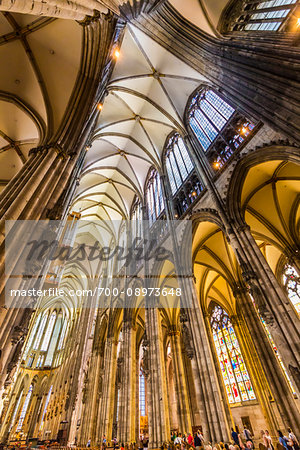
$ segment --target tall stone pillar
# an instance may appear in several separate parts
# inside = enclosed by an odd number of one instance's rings
[[[212,442],[229,441],[229,425],[230,417],[228,413],[228,409],[221,394],[220,390],[209,339],[205,324],[205,319],[201,310],[197,296],[194,281],[190,278],[185,278],[182,284],[183,290],[182,295],[189,299],[189,303],[192,307],[186,308],[185,313],[186,317],[183,316],[181,320],[185,325],[186,329],[190,335],[191,344],[194,355],[190,355],[194,379],[200,418],[205,439]]]
[[[117,388],[116,383],[117,361],[117,342],[113,336],[109,335],[106,340],[104,354],[104,367],[103,388],[101,401],[98,406],[99,410],[98,415],[98,420],[97,424],[99,441],[102,442],[103,435],[105,435],[107,439],[111,439],[112,435],[114,415],[115,391]]]
[[[272,348],[257,310],[246,289],[240,289],[235,291],[238,313],[243,315],[245,324],[249,331],[255,350],[252,349],[253,365],[256,375],[260,380],[261,389],[260,391],[265,408],[268,415],[268,419],[270,423],[274,428],[278,427],[277,419],[274,416],[274,411],[271,409],[268,392],[270,390],[278,408],[285,427],[292,427],[295,433],[300,433],[299,411],[296,404],[295,400],[279,361]]]
[[[149,435],[149,447],[153,449],[157,449],[165,442],[169,440],[170,436],[170,428],[166,379],[166,372],[161,325],[159,316],[160,312],[157,308],[148,308],[146,311],[146,332],[148,344],[148,361],[146,365],[149,371],[147,379],[147,392]],[[144,361],[146,361],[145,352],[146,345],[144,341]]]
[[[282,359],[287,369],[292,380],[297,393],[300,397],[300,362],[299,357],[300,327],[300,320],[284,290],[279,284],[276,278],[256,243],[248,226],[238,228],[240,244],[248,258],[248,264],[242,261],[240,263],[244,280],[249,287],[257,307],[268,326],[272,336],[282,356]],[[237,255],[239,259],[239,251]]]
[[[187,391],[186,382],[182,358],[181,338],[181,334],[179,330],[175,330],[171,329],[169,333],[171,345],[171,353],[173,361],[174,372],[175,390],[176,395],[177,399],[177,413],[179,424],[179,430],[181,433],[192,432],[190,410]]]
[[[137,388],[136,390],[136,331],[132,317],[125,317],[125,321],[123,321],[122,331],[123,343],[121,352],[123,360],[122,372],[123,374],[120,390],[118,424],[118,436],[119,442],[128,443],[136,441],[135,428],[135,420],[136,416],[135,411],[135,405],[138,400],[136,397]],[[125,316],[132,310],[125,310],[124,314]]]

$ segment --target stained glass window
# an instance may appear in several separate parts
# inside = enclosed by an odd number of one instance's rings
[[[211,89],[207,87],[203,87],[196,92],[189,106],[188,113],[189,124],[198,141],[215,169],[220,169],[240,146],[249,140],[256,125],[250,120],[231,106],[219,95]]]
[[[176,192],[182,185],[194,168],[194,165],[187,150],[183,140],[178,133],[174,133],[169,140],[166,147],[166,166],[171,188],[172,194],[175,194]]]
[[[139,402],[140,416],[146,416],[146,401],[145,394],[146,396],[145,389],[145,377],[143,372],[141,368],[140,370],[139,381]]]
[[[283,282],[288,294],[289,298],[299,315],[300,315],[300,278],[298,273],[296,269],[292,266],[288,264],[286,264],[284,268],[283,278]]]
[[[40,427],[40,429],[42,429],[43,423],[45,420],[45,418],[48,406],[50,399],[53,386],[52,384],[47,395],[46,401],[45,404],[42,415],[42,419]]]
[[[242,29],[249,30],[260,30],[277,31],[280,27],[283,22],[286,18],[291,10],[291,6],[297,2],[297,0],[270,0],[259,2],[256,7],[250,10],[245,11],[248,15],[247,22]]]
[[[60,337],[58,346],[58,350],[62,350],[60,349],[64,348],[65,338],[67,330],[68,323],[66,319],[64,319],[64,321],[62,331]]]
[[[158,173],[155,169],[152,169],[148,181],[146,190],[146,194],[148,211],[148,218],[151,225],[157,218],[158,218],[165,208],[164,203],[160,177]]]
[[[14,424],[17,414],[19,408],[23,393],[23,389],[20,393],[16,404],[15,407],[12,418],[9,429],[10,432]]]
[[[132,210],[131,221],[132,219],[132,238],[138,237],[142,237],[142,207],[141,203],[138,198],[136,198],[133,205]]]
[[[44,330],[48,318],[48,314],[45,314],[42,319],[41,324],[40,324],[38,329],[37,336],[36,336],[34,344],[33,349],[36,350],[39,348],[40,343]]]
[[[247,401],[256,399],[255,395],[246,365],[244,361],[236,335],[228,314],[217,304],[212,310],[211,319],[211,325],[215,347],[219,361],[229,403],[239,403],[243,401]]]
[[[52,364],[53,359],[59,335],[61,328],[62,319],[62,315],[60,314],[57,319],[55,324],[54,331],[53,331],[50,343],[45,361],[45,366],[51,366]]]
[[[50,340],[55,323],[56,319],[56,311],[53,311],[51,315],[49,319],[49,320],[46,331],[44,337],[41,347],[41,351],[46,351],[48,348]]]
[[[33,342],[33,340],[35,336],[40,322],[41,316],[40,314],[35,320],[35,322],[33,326],[29,337],[24,351],[23,358],[25,360],[26,360],[28,353],[29,350]]]
[[[213,90],[208,89],[204,89],[197,93],[192,102],[189,112],[189,119],[190,125],[204,150],[206,152],[219,133],[233,115],[235,111],[232,107],[217,95]]]
[[[28,408],[32,393],[33,389],[33,384],[30,385],[30,386],[24,402],[20,415],[18,424],[16,430],[17,432],[21,430],[26,414]]]

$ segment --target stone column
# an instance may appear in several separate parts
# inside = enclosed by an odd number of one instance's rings
[[[121,352],[123,360],[122,372],[123,374],[120,390],[118,425],[118,436],[119,442],[128,443],[135,441],[135,405],[138,400],[136,397],[136,329],[134,325],[132,317],[125,317],[125,321],[123,321],[122,332],[123,342]],[[124,316],[129,315],[128,313],[133,310],[124,310]]]
[[[99,442],[102,443],[102,436],[106,435],[107,439],[111,439],[112,434],[114,406],[114,397],[116,386],[117,353],[117,342],[113,336],[109,335],[106,340],[104,354],[104,366],[103,389],[101,401],[99,404],[98,422],[97,423]]]
[[[173,362],[174,372],[175,389],[177,400],[177,414],[179,422],[179,430],[181,433],[192,432],[190,410],[187,391],[186,382],[182,358],[181,338],[181,334],[179,330],[169,330],[169,333],[171,345],[171,353]]]
[[[284,290],[279,284],[277,280],[255,241],[248,226],[238,228],[240,243],[248,258],[248,265],[239,258],[239,250],[237,255],[240,262],[243,277],[246,283],[250,288],[251,293],[262,316],[270,329],[271,334],[282,356],[282,359],[287,369],[292,380],[297,393],[300,397],[300,363],[299,359],[300,321],[299,317],[293,308]]]
[[[189,297],[189,304],[193,304],[191,308],[186,308],[185,313],[181,320],[185,324],[187,332],[191,336],[186,340],[190,340],[193,352],[190,356],[194,378],[200,417],[205,439],[211,442],[230,441],[229,430],[229,424],[230,418],[228,414],[228,410],[221,394],[208,334],[206,329],[204,317],[200,307],[196,292],[194,281],[190,278],[183,279],[183,290],[182,295]]]
[[[243,316],[253,342],[255,350],[251,352],[254,359],[253,366],[257,376],[260,380],[261,388],[261,396],[268,414],[268,418],[274,428],[277,426],[277,422],[272,411],[271,411],[268,393],[269,388],[278,408],[285,427],[292,427],[295,433],[300,433],[299,412],[292,393],[280,364],[272,348],[256,308],[248,293],[245,289],[240,289],[235,291],[235,295],[237,302],[237,308]],[[266,386],[265,379],[268,383]]]
[[[145,363],[146,371],[148,367],[147,387],[148,418],[149,430],[149,447],[153,449],[157,449],[165,442],[169,440],[170,436],[170,429],[167,392],[165,362],[163,350],[163,343],[160,319],[160,311],[156,308],[148,308],[146,311],[146,330],[148,350],[148,357],[145,356],[145,350],[147,347],[144,341],[144,361],[149,361]]]

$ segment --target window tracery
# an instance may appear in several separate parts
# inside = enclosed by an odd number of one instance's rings
[[[212,89],[206,87],[197,91],[190,104],[188,110],[188,118],[189,124],[194,134],[198,140],[203,150],[207,155],[208,159],[213,165],[216,170],[224,166],[238,148],[249,140],[256,126],[254,122],[247,118],[232,107]]]
[[[242,2],[241,1],[240,12],[235,20],[230,23],[229,30],[232,31],[275,31],[282,30],[288,22],[289,17],[297,4],[297,0],[263,0],[259,1],[247,0]]]
[[[213,309],[211,315],[211,325],[214,343],[219,361],[229,403],[239,403],[243,401],[255,400],[256,398],[247,368],[242,355],[239,344],[233,326],[227,313],[217,304]]]
[[[33,384],[31,384],[28,391],[26,396],[24,402],[20,415],[18,423],[16,430],[16,432],[20,431],[22,428],[24,420],[26,416],[27,411],[30,401],[32,394],[33,388]]]
[[[160,177],[156,169],[152,169],[149,176],[146,188],[146,197],[147,203],[148,219],[151,226],[160,216],[165,208],[162,189]]]
[[[300,278],[298,273],[296,269],[292,266],[288,264],[286,264],[284,268],[283,277],[283,282],[289,298],[294,307],[299,315],[300,315]]]
[[[182,138],[178,133],[173,133],[167,141],[165,149],[165,164],[172,194],[175,200],[174,204],[176,212],[176,218],[180,217],[198,197],[203,190],[203,186],[196,173],[194,165]]]

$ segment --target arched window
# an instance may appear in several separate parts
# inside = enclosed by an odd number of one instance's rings
[[[241,10],[237,19],[230,23],[229,30],[234,31],[275,31],[282,30],[287,22],[287,20],[291,15],[297,3],[297,0],[268,0],[254,1],[248,0],[245,2],[241,2]]]
[[[255,127],[255,124],[237,111],[212,89],[206,87],[199,90],[194,96],[188,108],[188,120],[191,128],[198,140],[204,152],[207,153],[209,161],[213,164],[215,169],[222,167],[237,149],[248,140]]]
[[[175,211],[175,218],[180,217],[198,197],[203,190],[203,185],[198,177],[192,160],[181,136],[177,133],[173,133],[168,139],[165,146],[165,163],[171,190],[173,197],[177,197],[174,203]]]
[[[10,432],[14,424],[20,404],[23,394],[23,389],[20,393],[16,404],[15,407],[10,424],[9,431]]]
[[[166,166],[171,188],[172,194],[175,194],[182,185],[194,168],[194,165],[187,150],[182,138],[180,137],[178,133],[174,133],[169,140],[166,147]]]
[[[23,425],[23,424],[26,414],[30,401],[32,394],[33,388],[33,384],[30,385],[30,386],[24,402],[20,415],[18,423],[16,430],[17,432],[21,430]]]
[[[140,416],[146,417],[146,400],[145,381],[145,376],[143,372],[142,368],[140,369],[139,380],[139,404]]]
[[[67,332],[68,322],[66,318],[64,320],[62,331],[60,337],[58,346],[58,350],[60,350],[64,348],[65,341],[65,337]]]
[[[146,198],[147,200],[148,218],[151,225],[161,214],[165,209],[163,197],[162,188],[159,173],[154,169],[152,169],[149,176],[146,188]]]
[[[41,347],[41,351],[47,351],[52,333],[55,324],[56,318],[56,311],[53,311],[51,315],[49,319],[49,320],[46,331],[44,337]]]
[[[37,350],[39,347],[40,343],[44,330],[48,318],[48,314],[45,314],[42,319],[41,323],[39,326],[38,330],[33,347],[34,350]]]
[[[292,266],[288,264],[286,264],[284,268],[283,277],[283,282],[288,294],[288,296],[293,305],[300,316],[300,278],[298,273],[296,269]]]
[[[242,401],[254,400],[256,398],[246,366],[242,356],[240,348],[233,326],[227,313],[217,304],[213,309],[211,315],[211,325],[215,347],[219,361],[229,403],[239,403]]]
[[[50,399],[53,386],[52,384],[48,392],[44,408],[43,410],[41,423],[39,429],[41,430],[43,426],[43,424],[45,420],[46,415],[48,406]]]
[[[38,329],[39,324],[41,319],[41,314],[39,314],[39,315],[35,320],[34,324],[32,328],[28,339],[26,344],[22,359],[25,361],[27,357],[29,351],[32,345],[33,341],[34,338]]]
[[[136,237],[142,237],[142,219],[143,221],[142,212],[142,206],[140,200],[136,197],[133,203],[131,216],[132,224],[132,237],[133,241]]]

